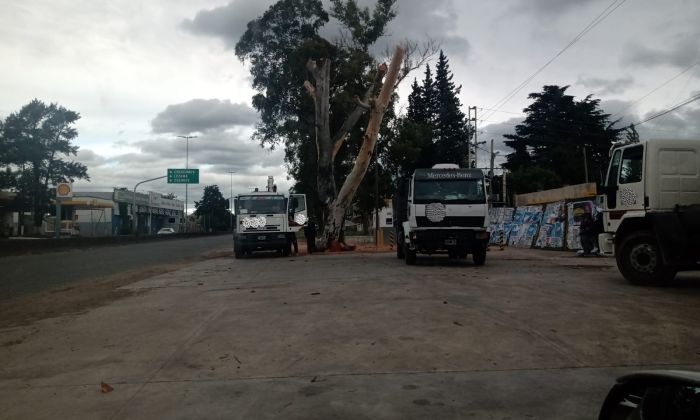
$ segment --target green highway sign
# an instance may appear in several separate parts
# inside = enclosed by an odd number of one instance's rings
[[[172,169],[168,168],[167,171],[167,183],[172,184],[199,184],[199,169]]]

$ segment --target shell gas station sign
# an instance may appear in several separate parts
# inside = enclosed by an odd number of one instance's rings
[[[58,183],[56,186],[56,197],[59,198],[72,198],[73,196],[73,190],[72,183]]]

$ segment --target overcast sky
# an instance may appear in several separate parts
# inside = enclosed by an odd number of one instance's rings
[[[232,51],[247,22],[263,13],[272,0],[152,0],[145,2],[121,0],[25,0],[4,2],[0,22],[0,119],[34,99],[59,103],[79,113],[79,160],[88,165],[91,182],[78,182],[76,190],[109,191],[115,186],[132,188],[137,181],[166,174],[166,168],[185,167],[185,141],[176,136],[195,133],[199,137],[190,141],[189,165],[200,169],[200,186],[190,186],[190,203],[200,198],[203,185],[218,183],[227,197],[230,190],[229,171],[233,171],[233,194],[264,185],[267,175],[274,175],[282,190],[292,183],[286,179],[282,150],[263,150],[250,138],[258,115],[250,106],[252,91],[248,72]],[[521,118],[528,92],[539,91],[544,84],[571,85],[569,92],[579,98],[589,94],[602,100],[603,109],[626,122],[639,121],[700,92],[700,65],[695,66],[640,102],[640,98],[700,60],[700,2],[693,0],[628,0],[547,67],[495,113],[489,109],[557,53],[610,4],[612,0],[504,0],[500,1],[398,0],[396,17],[377,50],[405,38],[420,40],[428,36],[440,41],[451,63],[456,83],[462,84],[461,99],[464,106],[479,106],[480,140],[496,139],[496,147],[505,155],[501,135],[512,131]],[[639,127],[642,137],[700,137],[700,106],[695,103]],[[145,188],[184,196],[184,187],[157,181]],[[399,90],[404,101],[410,84],[408,79]],[[334,38],[337,28],[330,24],[323,33]],[[486,163],[486,152],[481,152],[481,164]]]

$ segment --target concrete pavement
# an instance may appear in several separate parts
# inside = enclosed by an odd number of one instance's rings
[[[139,293],[81,315],[56,318],[1,331],[0,356],[0,418],[416,418],[518,418],[569,419],[594,418],[615,377],[640,368],[666,366],[700,369],[700,275],[688,273],[677,287],[654,289],[629,286],[618,274],[610,259],[579,259],[568,253],[525,250],[492,251],[485,267],[443,259],[421,259],[417,267],[408,267],[390,254],[331,255],[287,258],[214,259],[128,286]],[[103,395],[98,391],[101,380],[114,386],[114,391]]]

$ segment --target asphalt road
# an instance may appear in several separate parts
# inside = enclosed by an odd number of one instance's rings
[[[9,256],[0,258],[0,300],[11,298],[30,293],[71,285],[81,281],[96,279],[116,274],[137,270],[141,270],[158,265],[177,264],[189,261],[196,261],[209,252],[227,247],[232,249],[232,238],[228,235],[209,236],[183,239],[167,239],[150,242],[63,251],[31,255]]]
[[[648,368],[700,369],[700,273],[687,273],[670,288],[633,287],[623,280],[609,258],[578,258],[569,253],[513,249],[490,252],[486,266],[476,268],[468,261],[420,258],[418,266],[406,266],[392,254],[352,254],[270,258],[259,256],[238,260],[229,257],[207,260],[126,286],[135,293],[87,312],[50,319],[0,331],[5,342],[0,344],[0,418],[184,419],[189,418],[298,419],[594,419],[616,376]],[[100,393],[101,381],[113,386],[112,392]]]

